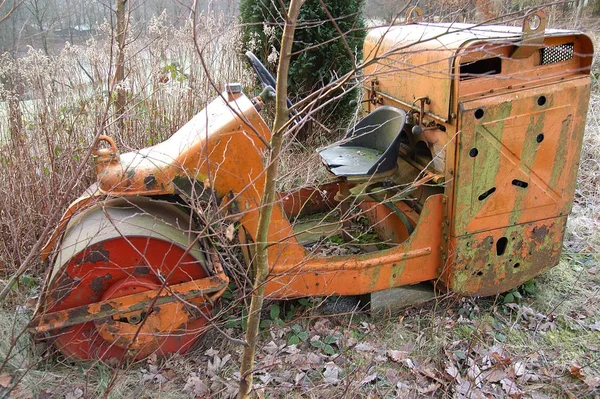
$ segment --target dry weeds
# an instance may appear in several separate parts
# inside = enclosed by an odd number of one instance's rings
[[[505,297],[466,299],[444,296],[421,307],[372,318],[359,312],[326,318],[318,307],[322,299],[270,304],[265,312],[262,345],[257,361],[257,392],[265,397],[453,397],[462,398],[507,397],[547,398],[562,397],[593,397],[600,387],[600,300],[598,295],[600,239],[600,89],[594,80],[577,192],[561,264],[538,278],[529,289],[520,288],[521,302],[503,304]],[[128,84],[132,94],[126,132],[116,132],[111,120],[102,121],[107,85],[105,79],[110,46],[105,36],[84,46],[67,48],[54,60],[33,51],[24,59],[3,61],[0,74],[18,74],[29,89],[23,96],[24,134],[12,142],[0,129],[0,270],[4,277],[13,272],[26,255],[43,226],[56,223],[58,215],[49,213],[87,147],[98,124],[106,123],[107,132],[119,138],[121,148],[146,146],[165,137],[188,119],[212,95],[189,40],[189,27],[175,29],[158,20],[133,45],[129,65],[132,70]],[[117,371],[102,363],[77,364],[49,352],[22,332],[28,321],[39,285],[41,265],[34,267],[22,281],[0,311],[0,360],[5,360],[0,372],[0,390],[16,385],[11,395],[16,398],[90,398],[102,396],[114,377],[109,397],[227,397],[235,394],[241,347],[228,341],[217,331],[210,331],[192,353],[161,360],[152,358]],[[222,27],[215,21],[204,29],[209,65],[220,83],[233,80],[251,81],[236,55],[234,39],[223,34],[224,43],[212,40]],[[292,141],[282,162],[285,171],[279,184],[283,188],[302,185],[324,178],[312,145]],[[230,337],[243,337],[243,317],[239,305],[230,315],[224,328]],[[88,173],[79,180],[75,193],[86,187],[93,177]],[[81,61],[93,79],[82,72]]]

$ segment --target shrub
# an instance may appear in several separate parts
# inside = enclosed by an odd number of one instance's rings
[[[354,61],[349,57],[344,41],[339,36],[337,29],[329,19],[319,0],[307,0],[300,12],[298,28],[295,33],[294,54],[290,65],[289,88],[291,95],[301,98],[315,90],[326,85],[336,78],[352,70]],[[249,50],[254,52],[272,72],[276,69],[283,22],[278,3],[270,0],[241,0],[240,5],[241,20],[244,24],[242,29],[243,51]],[[325,4],[345,37],[347,43],[356,59],[362,59],[362,46],[365,35],[365,24],[362,14],[364,0],[326,0]],[[321,119],[328,119],[329,123],[339,122],[350,115],[354,108],[350,105],[350,101],[356,97],[358,90],[349,88],[349,93],[340,99],[327,105],[320,114]]]

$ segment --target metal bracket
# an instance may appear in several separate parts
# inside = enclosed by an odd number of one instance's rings
[[[219,291],[227,287],[228,280],[224,280],[218,275],[191,281],[154,290],[146,291],[121,297],[114,298],[77,307],[35,316],[27,327],[31,332],[40,333],[110,317],[117,315],[145,311],[152,303],[156,307],[180,301],[206,297],[208,295]]]
[[[532,11],[527,13],[523,20],[523,34],[521,42],[517,44],[517,48],[513,53],[511,57],[517,59],[527,58],[543,46],[545,29],[546,27],[546,15],[544,11],[540,10]]]

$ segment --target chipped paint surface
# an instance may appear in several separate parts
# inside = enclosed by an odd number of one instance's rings
[[[525,282],[557,264],[559,260],[566,220],[564,216],[559,218],[513,226],[460,237],[453,240],[453,250],[455,258],[455,264],[453,268],[450,288],[458,294],[467,295],[475,294],[484,296],[498,294],[509,290]],[[498,255],[498,243],[503,237],[507,239],[506,248],[502,254]]]
[[[490,295],[503,292],[516,286],[557,264],[564,232],[565,218],[571,209],[587,108],[578,109],[582,98],[588,98],[590,82],[585,78],[466,102],[462,104],[457,173],[457,179],[452,237],[454,266],[446,271],[450,288],[461,294]],[[496,254],[498,242],[503,236],[509,240],[505,252],[501,257]]]

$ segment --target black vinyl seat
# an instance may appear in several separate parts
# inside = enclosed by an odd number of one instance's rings
[[[406,115],[404,111],[393,107],[385,106],[378,108],[364,118],[346,133],[341,145],[330,146],[318,148],[317,151],[330,171],[337,176],[369,176],[390,171],[396,168],[401,133],[406,121]]]

